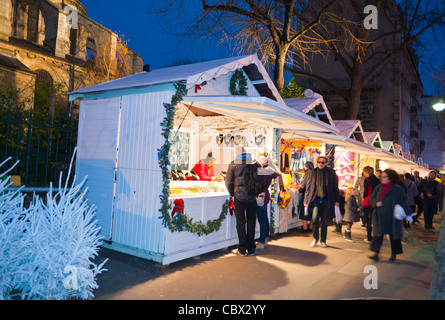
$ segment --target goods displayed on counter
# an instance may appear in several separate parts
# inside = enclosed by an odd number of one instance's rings
[[[222,181],[210,181],[212,182],[205,181],[201,181],[194,183],[193,182],[177,183],[176,181],[172,181],[170,185],[170,194],[195,194],[208,193],[223,192],[227,192],[225,185],[224,180]]]

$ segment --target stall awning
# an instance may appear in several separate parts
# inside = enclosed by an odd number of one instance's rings
[[[294,139],[311,140],[325,143],[330,144],[334,144],[337,146],[346,148],[351,151],[356,152],[364,152],[362,153],[370,152],[374,152],[375,148],[366,144],[344,136],[335,134],[327,133],[307,132],[309,131],[302,130],[286,129],[284,139]]]
[[[311,140],[318,142],[323,142],[329,144],[333,144],[339,147],[342,147],[349,151],[360,153],[360,154],[391,162],[405,164],[411,164],[411,162],[401,157],[380,148],[377,148],[362,142],[343,136],[329,133],[315,132],[309,132],[302,130],[286,129],[285,132],[284,139],[298,139],[310,141]]]
[[[199,108],[223,115],[229,116],[247,121],[258,123],[276,128],[292,128],[304,130],[309,130],[315,132],[338,133],[338,129],[317,119],[272,100],[266,97],[238,96],[196,96],[188,97],[188,96],[183,99],[184,104],[195,108]]]

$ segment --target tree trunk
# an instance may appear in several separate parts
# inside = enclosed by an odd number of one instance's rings
[[[350,79],[351,79],[350,90],[347,96],[347,109],[345,117],[346,120],[356,120],[358,116],[360,104],[361,93],[363,86],[361,76],[361,62],[355,61],[353,66],[352,73]]]
[[[284,84],[284,67],[286,54],[287,50],[285,46],[278,46],[277,44],[276,49],[276,56],[274,68],[274,78],[273,80],[276,87],[280,94],[280,96],[283,92]]]

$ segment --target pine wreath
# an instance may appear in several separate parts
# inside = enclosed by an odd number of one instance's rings
[[[230,80],[230,85],[229,89],[231,94],[234,95],[246,95],[247,93],[247,80],[244,75],[243,70],[239,69],[235,71]]]
[[[173,123],[176,106],[187,93],[185,85],[180,84],[175,84],[176,92],[173,96],[170,104],[166,103],[164,105],[166,112],[166,116],[161,123],[162,129],[162,135],[165,140],[164,144],[158,151],[158,162],[162,172],[162,191],[160,195],[161,208],[158,210],[161,214],[160,218],[163,225],[173,232],[178,231],[178,232],[185,231],[199,235],[207,235],[220,229],[229,209],[229,199],[223,203],[220,215],[217,219],[206,221],[208,222],[195,221],[182,211],[177,214],[172,218],[169,213],[172,208],[172,204],[169,199],[170,193],[170,160],[168,155],[172,144],[169,138],[171,130],[173,129]]]

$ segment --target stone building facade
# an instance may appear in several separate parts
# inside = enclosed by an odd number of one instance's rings
[[[21,98],[32,97],[37,82],[48,80],[62,84],[64,92],[78,89],[112,79],[116,77],[134,74],[143,71],[143,58],[120,42],[118,35],[89,18],[86,8],[77,0],[0,0],[0,85],[2,90],[19,90]],[[109,68],[107,77],[97,76],[97,72],[92,71],[98,63]],[[118,75],[120,59],[115,59],[118,50],[122,50],[125,55],[125,69]]]
[[[389,62],[378,72],[374,76],[363,89],[361,93],[358,119],[362,121],[364,132],[380,132],[382,140],[391,141],[402,146],[403,152],[409,152],[419,157],[425,142],[419,140],[419,135],[422,125],[419,114],[422,110],[421,96],[423,92],[423,87],[418,68],[418,59],[412,47],[407,47],[403,52],[399,54]],[[324,56],[315,56],[310,63],[310,67],[304,71],[315,74],[332,82],[338,88],[347,91],[350,86],[350,79],[339,61],[331,53]],[[326,84],[308,77],[300,77],[296,80],[302,87],[311,89],[323,95],[333,118],[338,120],[346,118],[346,103],[344,99],[334,93]],[[364,75],[368,71],[367,66],[377,64],[373,56],[379,56],[401,44],[403,33],[396,33],[381,39],[379,44],[374,51],[370,51],[365,57],[366,62],[362,71]],[[402,24],[401,12],[393,1],[391,20],[379,15],[378,24],[378,29],[370,32],[390,33],[394,25]]]

